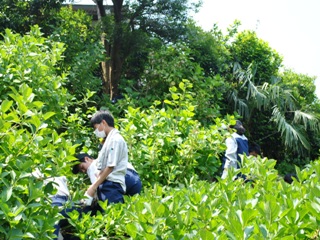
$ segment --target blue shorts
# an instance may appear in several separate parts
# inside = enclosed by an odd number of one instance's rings
[[[65,203],[68,201],[68,197],[67,196],[59,195],[53,195],[55,196],[51,196],[52,204],[51,202],[52,206],[54,206],[63,207],[60,212],[60,213],[64,218],[59,220],[54,226],[55,230],[54,233],[57,237],[53,239],[56,240],[57,240],[61,228],[69,228],[70,226],[70,225],[67,219],[69,218],[68,213],[73,212],[71,211],[76,210],[80,213],[81,213],[81,209],[73,207],[67,208],[64,207]],[[68,234],[64,236],[66,240],[67,239],[72,239],[67,237],[69,236]]]
[[[52,206],[63,206],[68,200],[68,196],[58,195],[53,195],[55,196],[51,196],[52,204]]]
[[[142,188],[142,184],[139,176],[138,173],[131,169],[127,169],[127,172],[125,177],[126,191],[126,195],[132,196],[140,193]]]
[[[124,195],[124,191],[120,184],[121,183],[118,183],[106,180],[101,184],[99,186],[97,190],[98,199],[101,201],[105,201],[108,200],[108,204],[113,203],[122,203],[124,202],[123,195]]]

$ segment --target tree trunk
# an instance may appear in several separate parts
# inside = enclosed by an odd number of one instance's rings
[[[122,23],[122,12],[123,0],[112,0],[114,5],[114,15],[115,25],[113,39],[113,47],[111,50],[111,97],[112,99],[118,96],[119,95],[119,91],[118,87],[120,82],[121,74],[122,70],[123,60],[121,56],[122,38],[123,34]]]
[[[122,69],[123,64],[123,60],[121,56],[122,38],[123,33],[122,24],[122,12],[123,0],[112,0],[113,4],[113,11],[115,23],[112,42],[108,42],[105,37],[107,30],[103,25],[102,41],[104,45],[106,54],[106,61],[101,63],[102,68],[103,82],[103,86],[105,93],[109,94],[111,100],[117,97],[119,93],[119,86]],[[106,16],[105,9],[103,5],[103,0],[94,0],[97,5],[98,13],[99,20],[105,16]]]
[[[111,89],[111,67],[110,60],[107,60],[108,57],[110,59],[111,46],[108,42],[106,38],[106,30],[104,26],[102,24],[102,29],[101,40],[104,46],[106,55],[106,60],[102,62],[101,61],[102,77],[102,83],[103,89],[106,94],[110,94],[110,97],[111,99],[111,95],[110,93]],[[105,17],[106,15],[105,9],[103,5],[103,0],[92,0],[96,3],[97,7],[98,18],[101,22],[101,18]]]
[[[106,56],[106,60],[102,62],[101,63],[102,71],[102,75],[103,77],[102,82],[103,88],[105,93],[110,95],[110,99],[112,99],[111,94],[111,88],[112,90],[111,81],[111,69],[112,69],[110,60],[111,52],[111,46],[107,40],[104,33],[103,35],[102,33],[101,39],[103,43],[105,50]],[[107,59],[108,58],[110,59]]]

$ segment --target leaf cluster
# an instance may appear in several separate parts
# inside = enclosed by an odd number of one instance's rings
[[[223,137],[220,132],[223,121],[217,119],[217,125],[213,126],[209,129],[203,127],[199,121],[194,119],[196,106],[193,103],[193,98],[191,93],[192,85],[188,80],[184,80],[176,87],[174,86],[170,88],[171,96],[171,100],[166,99],[160,108],[161,101],[157,101],[148,109],[129,107],[125,114],[125,118],[119,121],[122,132],[126,139],[129,147],[130,158],[132,162],[136,167],[147,185],[152,185],[156,183],[160,183],[166,185],[176,185],[184,179],[196,175],[201,179],[212,179],[216,172],[218,171],[220,162],[219,155],[224,149]]]
[[[42,30],[46,35],[50,34],[52,30],[52,26],[54,26],[56,21],[56,15],[61,7],[64,0],[49,0],[45,1],[33,0],[28,1],[18,0],[0,0],[0,32],[3,33],[6,29],[10,29],[15,32],[20,34],[24,34],[30,31],[33,25],[37,25],[41,26]]]
[[[276,161],[259,157],[255,159],[244,157],[243,172],[247,174],[252,181],[244,183],[242,179],[232,181],[232,176],[225,180],[212,183],[205,181],[197,181],[193,178],[187,179],[178,187],[170,187],[157,184],[150,188],[146,188],[141,195],[125,199],[125,203],[108,206],[104,206],[108,214],[104,215],[98,214],[89,221],[86,216],[78,222],[77,215],[71,216],[73,224],[79,232],[80,239],[95,239],[104,237],[124,239],[128,238],[141,239],[317,239],[319,235],[319,205],[317,184],[320,174],[320,162],[316,161],[302,170],[296,167],[297,175],[292,184],[286,183],[274,168]]]
[[[77,110],[75,114],[70,113],[69,108],[73,108],[73,104],[80,105],[80,102],[74,100],[64,87],[65,75],[56,73],[55,68],[61,59],[64,48],[62,44],[43,37],[38,27],[34,27],[29,35],[21,36],[8,30],[4,36],[4,40],[0,42],[1,47],[0,70],[0,77],[2,84],[0,88],[1,97],[0,102],[0,176],[0,187],[2,191],[0,197],[0,217],[1,221],[0,232],[1,239],[51,239],[55,222],[60,219],[59,209],[51,206],[50,196],[56,193],[53,176],[70,176],[70,164],[74,159],[74,155],[78,146],[78,137],[81,133],[82,141],[86,138],[84,132],[88,133],[83,123],[84,114],[90,113],[90,107],[86,113]],[[35,175],[36,170],[40,170],[41,176]],[[93,94],[88,92],[87,97]],[[74,125],[75,121],[80,125]],[[86,98],[82,103],[86,103]]]

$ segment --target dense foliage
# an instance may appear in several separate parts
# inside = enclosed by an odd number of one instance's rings
[[[126,203],[106,207],[107,215],[98,215],[92,218],[88,216],[79,221],[76,212],[71,217],[74,225],[79,233],[80,239],[97,239],[105,235],[111,238],[152,239],[257,239],[319,239],[319,213],[320,208],[318,183],[320,174],[320,162],[316,161],[301,171],[297,169],[297,177],[291,185],[281,179],[274,168],[275,161],[264,158],[253,159],[246,157],[244,171],[251,174],[252,182],[245,183],[241,180],[232,181],[231,177],[225,180],[213,183],[205,181],[196,181],[192,178],[182,182],[179,188],[156,185],[152,188],[145,189],[142,195],[131,198],[126,198]]]
[[[1,62],[0,73],[2,84],[0,89],[1,95],[0,129],[1,129],[0,167],[1,177],[0,181],[1,193],[0,216],[1,222],[0,233],[1,239],[23,239],[28,238],[45,239],[52,235],[52,228],[58,210],[49,207],[47,200],[48,194],[53,192],[52,184],[45,185],[43,180],[32,179],[31,173],[38,167],[44,174],[45,178],[64,173],[67,161],[74,152],[75,146],[55,130],[59,128],[66,115],[64,111],[71,97],[63,86],[66,76],[55,74],[55,64],[60,60],[63,49],[63,44],[50,41],[42,37],[39,28],[32,28],[30,34],[22,37],[7,30],[1,45]]]
[[[72,213],[70,222],[75,228],[75,234],[82,239],[114,238],[151,239],[319,239],[319,190],[317,185],[320,176],[319,153],[319,101],[315,95],[314,78],[287,69],[281,72],[282,59],[274,49],[250,31],[237,32],[237,21],[225,36],[216,26],[207,33],[187,19],[188,1],[132,1],[131,8],[123,10],[125,21],[116,23],[112,17],[106,15],[100,23],[93,25],[89,16],[82,12],[75,12],[69,7],[60,9],[60,1],[18,1],[7,13],[3,4],[0,10],[2,40],[0,44],[0,140],[0,186],[2,190],[0,197],[0,239],[53,239],[53,225],[60,217],[58,208],[51,208],[48,194],[55,194],[54,183],[44,184],[51,177],[65,175],[68,179],[74,202],[83,196],[85,179],[71,175],[70,169],[75,154],[81,151],[96,156],[98,141],[93,136],[89,121],[91,114],[101,107],[110,109],[115,117],[117,126],[128,143],[130,160],[140,174],[144,187],[141,195],[126,199],[125,204],[104,206],[109,214],[85,215],[79,220],[77,211]],[[221,163],[220,159],[225,149],[225,139],[231,134],[224,126],[234,123],[235,119],[243,119],[249,140],[260,144],[265,158],[244,157],[243,172],[252,180],[245,183],[241,180],[233,181],[231,176],[225,180],[220,179]],[[101,62],[111,63],[105,56],[120,36],[121,67],[118,98],[112,100],[105,94],[106,86]],[[282,181],[282,173],[296,172],[298,178],[290,185]],[[32,175],[37,167],[45,175],[40,179]],[[175,18],[167,19],[165,13],[172,15],[179,13]],[[27,14],[34,10],[38,14]]]
[[[99,34],[96,27],[92,26],[92,19],[83,11],[73,11],[71,7],[63,7],[57,16],[57,26],[54,30],[51,36],[52,40],[64,43],[65,48],[63,60],[59,62],[59,67],[55,68],[60,72],[65,72],[69,74],[66,87],[70,93],[78,99],[81,99],[85,93],[83,90],[86,89],[93,91],[99,89],[101,86],[100,74],[96,74],[100,69],[99,64],[104,58],[104,52],[103,47],[99,38]],[[101,96],[94,96],[93,99],[98,101]]]
[[[45,34],[50,34],[52,31],[52,27],[55,25],[57,12],[59,11],[64,0],[50,0],[44,1],[34,0],[30,1],[16,0],[0,0],[0,32],[2,32],[6,29],[10,29],[15,32],[23,34],[30,31],[31,27],[36,24],[41,26]]]
[[[147,186],[158,183],[164,185],[177,185],[185,179],[196,178],[208,180],[212,180],[220,168],[220,155],[225,148],[224,143],[224,135],[221,126],[224,122],[216,119],[217,125],[213,125],[209,128],[204,128],[199,121],[195,120],[195,112],[196,106],[192,104],[193,98],[191,94],[192,86],[189,81],[183,80],[178,87],[170,87],[171,96],[172,100],[165,100],[163,108],[159,109],[158,106],[162,102],[156,102],[153,106],[146,110],[136,109],[129,107],[124,119],[121,122],[121,128],[126,139],[130,147],[130,156],[137,169],[141,169],[141,175]]]

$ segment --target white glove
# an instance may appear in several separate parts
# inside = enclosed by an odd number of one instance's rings
[[[80,203],[81,201],[82,204],[86,206],[90,206],[92,203],[93,199],[94,198],[89,195],[88,194],[86,191],[84,197],[86,198],[82,199],[81,199]]]

